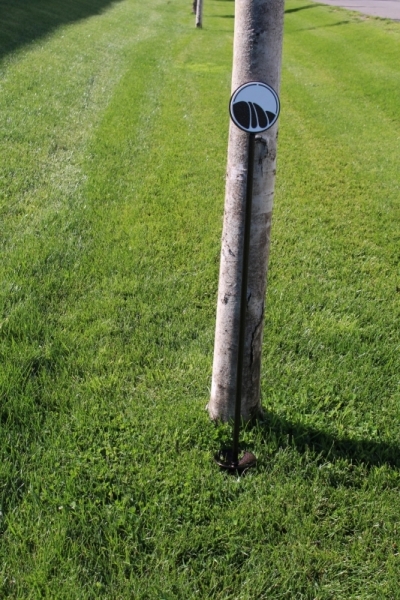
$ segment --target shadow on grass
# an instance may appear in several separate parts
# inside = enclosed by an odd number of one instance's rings
[[[309,31],[314,30],[331,27],[341,26],[342,25],[349,24],[352,22],[348,20],[344,20],[346,21],[342,21],[335,23],[329,24],[321,26],[313,27],[303,28],[296,30],[296,32],[303,31]]]
[[[262,420],[258,421],[257,425],[263,432],[263,436],[266,442],[273,436],[278,444],[284,446],[290,445],[294,447],[301,453],[311,450],[331,462],[338,459],[346,459],[355,464],[363,464],[369,466],[379,466],[385,464],[395,467],[400,467],[400,449],[398,445],[385,442],[366,440],[356,440],[348,438],[338,438],[326,433],[298,423],[293,423],[274,413],[264,410]]]
[[[0,0],[0,58],[18,48],[50,33],[59,26],[68,24],[100,13],[119,0]]]
[[[306,5],[299,7],[285,10],[285,14],[287,14],[297,12],[302,10],[314,8],[320,6],[327,6],[321,3],[314,3],[312,4]]]

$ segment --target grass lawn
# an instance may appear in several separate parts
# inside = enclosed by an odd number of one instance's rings
[[[262,389],[265,419],[243,433],[243,443],[259,457],[258,468],[239,479],[219,472],[210,457],[230,435],[230,427],[212,425],[205,410],[210,386],[226,158],[234,2],[206,0],[203,30],[195,30],[190,0],[81,0],[31,0],[29,4],[0,0],[0,282],[0,598],[187,600],[193,598],[228,600],[297,599],[400,599],[400,184],[398,161],[400,134],[400,23],[371,18],[302,0],[288,0],[286,7],[278,169],[265,328]]]

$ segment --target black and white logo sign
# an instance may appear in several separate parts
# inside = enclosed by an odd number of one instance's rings
[[[280,108],[279,98],[274,90],[266,84],[261,82],[249,82],[239,87],[233,94],[231,98],[229,107],[231,119],[241,129],[249,133],[259,133],[268,129],[275,123],[278,117]]]

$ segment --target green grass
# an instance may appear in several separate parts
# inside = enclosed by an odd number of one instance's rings
[[[399,598],[400,378],[399,180],[398,176],[400,24],[294,0],[286,6],[278,171],[265,330],[262,389],[265,419],[243,433],[243,444],[258,455],[258,468],[240,479],[218,472],[210,456],[230,435],[229,427],[212,425],[205,410],[210,384],[225,173],[234,3],[209,0],[205,6],[203,31],[195,30],[190,1],[30,2],[29,10],[1,0],[0,129],[2,160],[0,170],[1,272],[0,299],[0,598],[38,599],[168,599],[213,598],[221,600]]]

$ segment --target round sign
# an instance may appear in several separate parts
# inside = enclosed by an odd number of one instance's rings
[[[274,90],[266,84],[261,82],[250,82],[242,85],[234,92],[231,98],[229,108],[231,118],[236,125],[241,129],[249,133],[260,133],[270,128],[276,121],[279,115],[280,105],[278,96]]]

